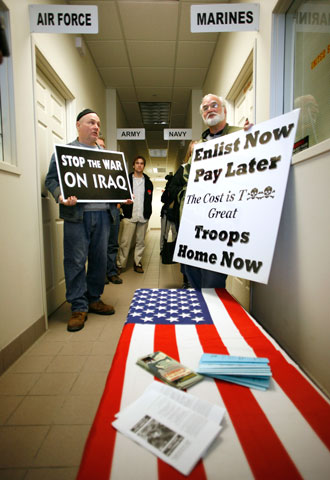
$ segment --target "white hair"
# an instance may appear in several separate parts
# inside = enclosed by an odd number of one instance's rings
[[[202,107],[203,102],[206,97],[211,96],[215,97],[218,101],[222,107],[226,108],[226,104],[224,99],[221,97],[215,94],[209,93],[210,94],[206,94],[202,99],[200,106],[200,114],[202,115],[203,112]]]

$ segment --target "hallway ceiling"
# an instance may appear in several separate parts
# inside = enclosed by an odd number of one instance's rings
[[[115,0],[89,1],[76,0],[67,2],[74,5],[97,5],[99,14],[99,33],[82,36],[93,58],[104,84],[108,88],[116,88],[129,128],[146,128],[146,141],[136,141],[136,151],[147,159],[147,174],[153,168],[162,168],[161,172],[152,174],[153,178],[164,178],[165,172],[176,171],[176,166],[184,157],[187,146],[178,140],[167,141],[163,140],[163,128],[190,128],[185,119],[189,113],[189,103],[192,89],[202,89],[218,39],[218,33],[190,34],[190,8],[191,4],[214,3],[231,3],[224,2],[177,0]],[[165,103],[169,104],[169,118],[167,124],[154,123],[143,124],[140,107],[140,102]],[[162,158],[148,155],[150,150],[167,150],[167,156]]]

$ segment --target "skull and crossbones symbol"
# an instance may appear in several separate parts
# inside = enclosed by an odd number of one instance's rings
[[[249,194],[247,199],[255,199],[270,198],[274,198],[274,195],[273,195],[275,192],[271,186],[267,186],[264,190],[265,191],[259,191],[258,188],[253,188]]]

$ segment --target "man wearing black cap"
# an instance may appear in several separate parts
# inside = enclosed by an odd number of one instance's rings
[[[53,153],[45,183],[46,187],[54,197],[60,208],[60,216],[64,221],[64,266],[66,285],[66,298],[71,305],[72,315],[68,323],[67,330],[73,332],[82,329],[86,320],[88,312],[104,315],[111,315],[115,313],[113,306],[104,304],[100,298],[104,288],[104,280],[106,272],[107,249],[112,211],[117,206],[107,203],[77,203],[77,198],[73,196],[69,197],[64,201],[60,191],[60,187],[55,158]],[[68,144],[85,148],[99,148],[96,143],[99,135],[100,127],[100,120],[98,116],[93,110],[86,109],[78,114],[76,124],[79,138]],[[88,265],[86,274],[85,265],[88,259]]]

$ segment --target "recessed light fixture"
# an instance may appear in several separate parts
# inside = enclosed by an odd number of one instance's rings
[[[167,157],[167,149],[149,149],[149,156],[151,157],[153,157],[160,158],[158,157],[165,158]]]

